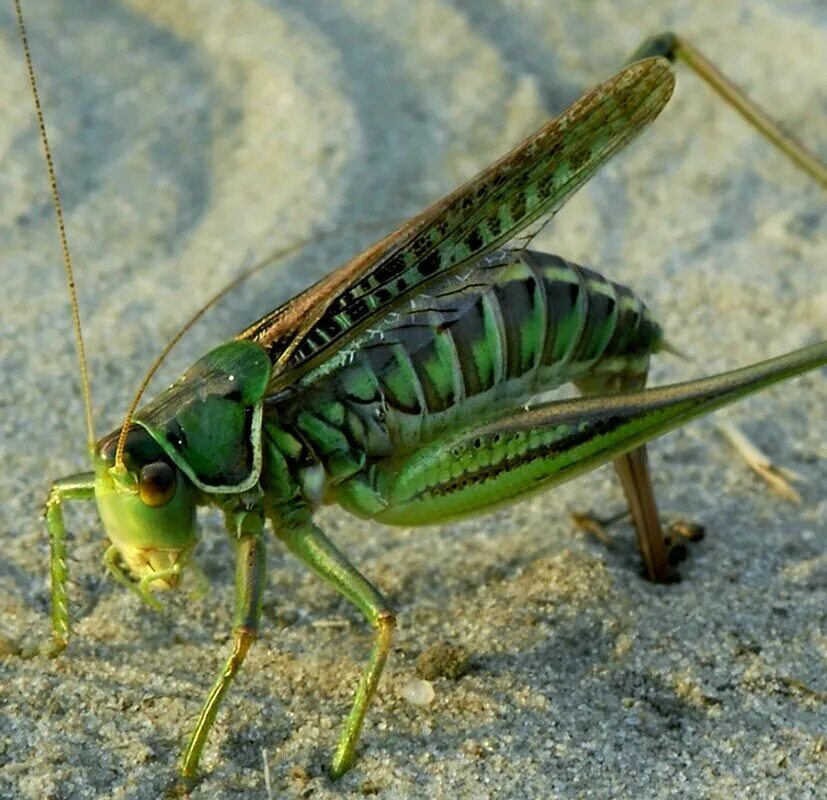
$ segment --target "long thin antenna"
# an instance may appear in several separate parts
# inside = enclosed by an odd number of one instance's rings
[[[214,306],[226,295],[253,275],[267,266],[285,258],[311,244],[320,242],[341,234],[345,230],[352,231],[396,224],[397,220],[375,220],[353,225],[342,226],[329,230],[318,232],[311,236],[285,246],[239,273],[233,280],[218,291],[197,311],[191,316],[169,341],[152,363],[143,378],[125,416],[116,447],[114,471],[119,474],[126,473],[123,458],[127,433],[138,405],[148,385],[171,351],[184,336],[207,311]]]
[[[47,136],[42,108],[36,82],[32,59],[22,13],[20,0],[14,0],[19,33],[24,53],[30,87],[34,103],[41,142],[45,158],[58,229],[72,313],[72,319],[77,353],[81,376],[81,385],[85,412],[89,452],[94,451],[96,440],[94,429],[90,382],[81,324],[77,292],[56,175]]]

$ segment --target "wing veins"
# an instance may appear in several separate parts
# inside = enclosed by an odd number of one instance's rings
[[[274,362],[270,391],[277,391],[314,367],[333,348],[337,349],[425,286],[517,238],[526,228],[543,219],[533,236],[606,159],[633,139],[661,110],[671,94],[674,81],[668,63],[661,59],[649,59],[634,63],[585,96],[474,178],[239,335],[263,343]]]

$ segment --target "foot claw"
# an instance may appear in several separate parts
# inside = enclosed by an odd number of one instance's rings
[[[351,757],[337,758],[332,762],[328,772],[331,780],[338,780],[352,767],[355,760],[355,756],[349,756]]]
[[[689,554],[687,543],[695,543],[701,541],[705,535],[704,525],[681,518],[673,521],[664,527],[664,543],[666,547],[668,564],[673,569],[688,558]],[[629,516],[629,512],[625,511],[605,518],[601,518],[589,512],[571,512],[570,517],[573,523],[578,530],[594,536],[605,545],[612,543],[607,528],[613,524]]]
[[[702,524],[683,519],[678,519],[667,525],[667,539],[673,535],[682,537],[694,543],[703,540],[706,532],[705,528]]]
[[[605,545],[610,544],[611,539],[607,531],[608,527],[629,515],[627,510],[606,518],[600,518],[589,512],[570,512],[570,519],[578,530],[593,535]]]
[[[689,552],[688,543],[697,543],[705,537],[705,528],[701,524],[682,519],[678,519],[668,524],[665,528],[664,541],[667,551],[667,558],[671,567],[675,567],[687,559]]]

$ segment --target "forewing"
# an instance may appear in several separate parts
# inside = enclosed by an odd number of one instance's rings
[[[378,317],[419,291],[427,283],[508,242],[529,226],[542,224],[542,220],[555,212],[613,154],[635,138],[661,111],[671,94],[675,82],[667,60],[656,58],[636,62],[590,92],[471,180],[341,267],[239,335],[265,345],[274,363],[270,392],[287,385],[369,326]]]

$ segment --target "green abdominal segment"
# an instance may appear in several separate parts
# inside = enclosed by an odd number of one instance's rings
[[[338,501],[360,515],[380,511],[358,488],[373,486],[379,475],[414,457],[422,448],[439,449],[468,429],[519,411],[533,396],[576,380],[594,379],[605,382],[639,380],[646,374],[650,354],[661,346],[661,330],[643,303],[629,290],[562,258],[545,254],[496,252],[462,274],[448,277],[382,321],[326,364],[303,378],[290,392],[265,401],[264,488],[273,504],[303,495],[309,502]],[[564,438],[569,434],[562,429],[553,435]]]

